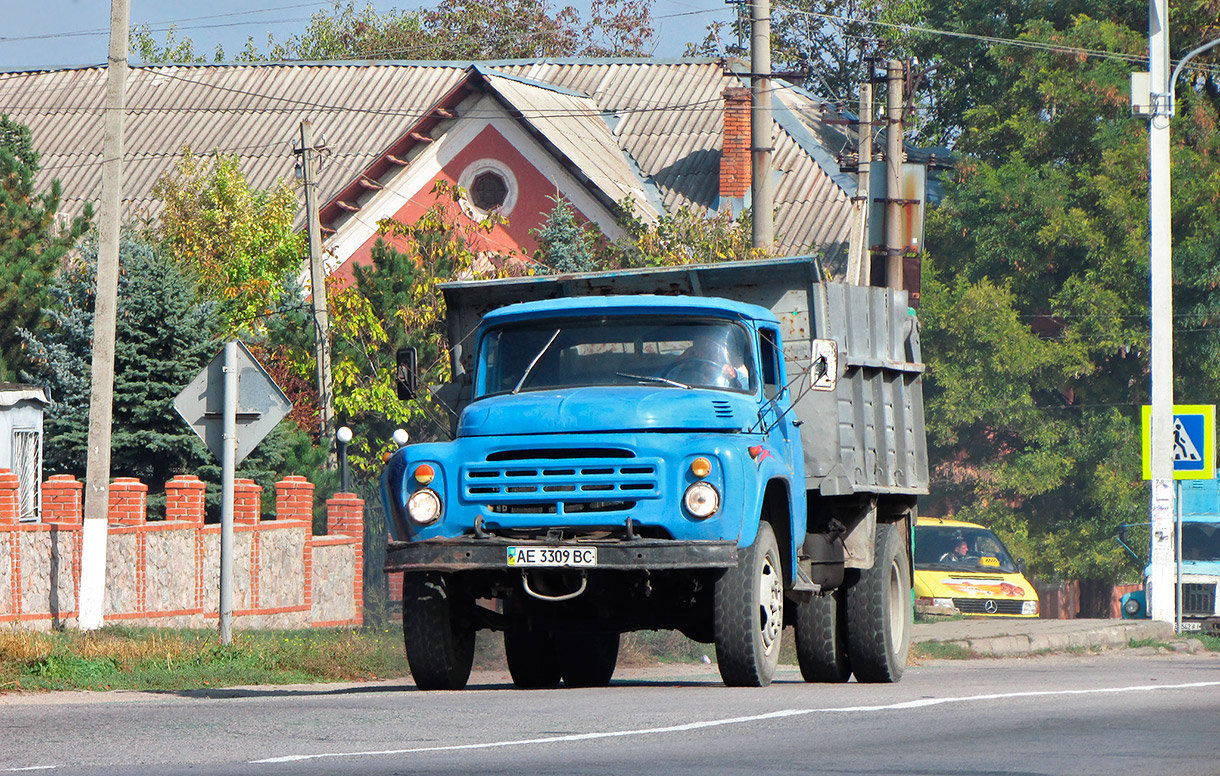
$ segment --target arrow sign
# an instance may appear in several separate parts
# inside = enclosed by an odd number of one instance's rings
[[[1174,479],[1213,479],[1216,475],[1216,438],[1215,405],[1174,405],[1173,456]],[[1142,415],[1143,479],[1151,479],[1151,405],[1144,405]]]
[[[236,463],[240,463],[292,409],[292,404],[243,343],[237,341],[238,363],[237,428]],[[174,407],[219,461],[223,457],[224,356],[222,350],[175,399]]]

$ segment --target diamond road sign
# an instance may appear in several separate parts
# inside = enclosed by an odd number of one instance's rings
[[[1216,475],[1216,436],[1215,405],[1174,405],[1173,460],[1174,479],[1214,479]],[[1151,479],[1151,406],[1143,405],[1142,422],[1143,473],[1144,479]]]
[[[244,345],[238,341],[237,355],[238,367],[236,464],[241,462],[292,408],[291,402]],[[224,354],[223,349],[176,398],[174,404],[176,410],[204,442],[217,459],[222,459],[223,452],[224,368]]]

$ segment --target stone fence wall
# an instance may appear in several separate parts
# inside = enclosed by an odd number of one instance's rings
[[[287,628],[361,625],[363,617],[363,501],[352,494],[341,493],[326,501],[328,535],[312,535],[313,485],[302,477],[291,476],[276,484],[274,519],[260,519],[262,491],[253,481],[238,479],[235,485],[233,583],[235,628]],[[104,622],[198,628],[217,624],[219,605],[220,525],[204,523],[204,483],[194,476],[178,476],[166,484],[165,520],[147,519],[147,486],[134,478],[117,478],[110,487]],[[42,523],[18,523],[16,476],[0,468],[0,627],[50,628],[76,624],[83,516],[83,484],[68,475],[51,476],[42,486]]]

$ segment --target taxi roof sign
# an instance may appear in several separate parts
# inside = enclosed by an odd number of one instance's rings
[[[1173,479],[1214,479],[1216,475],[1216,405],[1174,405],[1173,450]],[[1143,405],[1142,410],[1142,445],[1143,479],[1151,480],[1151,405]]]

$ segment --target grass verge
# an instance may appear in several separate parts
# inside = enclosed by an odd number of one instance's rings
[[[268,631],[237,632],[230,645],[222,645],[215,631],[138,628],[112,626],[93,632],[66,631],[60,632],[0,631],[0,692],[19,690],[110,690],[114,689],[177,690],[242,685],[364,680],[407,675],[408,671],[399,629]]]

